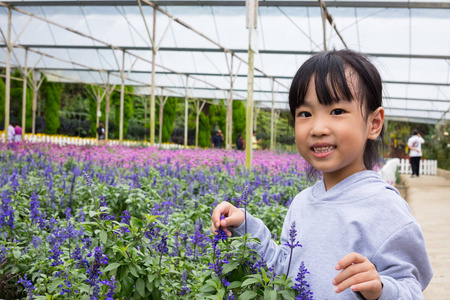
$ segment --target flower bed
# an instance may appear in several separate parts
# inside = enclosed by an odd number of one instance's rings
[[[251,172],[244,169],[244,152],[217,150],[159,150],[152,148],[138,148],[99,146],[76,147],[41,144],[7,145],[0,143],[0,190],[1,196],[0,219],[0,298],[9,299],[23,298],[36,299],[226,299],[287,298],[309,299],[305,283],[306,268],[300,269],[296,281],[275,273],[265,265],[263,256],[247,247],[249,241],[255,242],[250,236],[228,238],[221,232],[214,237],[209,231],[211,210],[221,201],[228,200],[240,207],[245,203],[248,210],[262,219],[272,232],[275,239],[279,237],[287,207],[295,195],[306,186],[304,175],[305,163],[298,155],[260,151],[254,152],[254,167]],[[248,188],[248,199],[242,192]]]

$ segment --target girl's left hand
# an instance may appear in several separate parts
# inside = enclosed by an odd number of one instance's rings
[[[367,258],[360,254],[353,252],[342,258],[336,265],[336,270],[343,270],[333,279],[333,284],[335,287],[335,292],[339,293],[350,287],[352,291],[361,293],[365,299],[377,299],[381,296],[382,290],[382,285],[380,277],[375,267]]]

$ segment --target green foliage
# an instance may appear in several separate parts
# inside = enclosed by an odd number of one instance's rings
[[[223,100],[220,100],[218,105],[211,105],[210,108],[210,122],[212,129],[216,130],[220,129],[224,135],[225,137],[226,135],[226,107]]]
[[[59,116],[59,112],[61,101],[61,88],[60,84],[56,83],[49,83],[46,77],[40,89],[42,99],[45,103],[44,115],[45,121],[45,134],[56,134],[60,126]]]
[[[246,109],[245,105],[243,101],[239,101],[235,100],[237,101],[233,101],[233,121],[232,123],[233,127],[233,131],[232,142],[233,144],[236,139],[238,134],[240,133],[244,135],[245,137],[246,121]]]
[[[198,143],[199,147],[208,147],[210,146],[211,128],[210,121],[208,117],[202,112],[201,112],[199,116],[199,128]]]
[[[450,134],[449,129],[450,122],[447,121],[444,126],[437,125],[439,126],[430,129],[429,135],[424,136],[425,142],[422,146],[423,150],[426,150],[429,159],[434,159],[438,161],[438,167],[446,170],[450,170]]]
[[[96,135],[96,131],[97,109],[97,100],[95,96],[97,94],[103,95],[104,89],[101,88],[97,86],[86,86],[86,89],[88,89],[88,94],[87,92],[88,97],[89,113],[89,119],[91,126],[90,125],[89,135],[93,137],[97,136]],[[100,105],[101,117],[98,119],[104,123],[105,123],[106,117],[105,110],[106,112],[106,102],[104,97]]]
[[[6,89],[5,84],[3,78],[0,78],[0,123],[3,119],[5,114],[5,97]]]
[[[134,113],[134,106],[133,102],[134,96],[126,92],[132,93],[134,91],[134,87],[130,86],[125,86],[124,89],[125,90],[124,97],[123,125],[123,137],[127,134],[128,129],[129,121],[132,117]],[[115,110],[115,121],[116,129],[114,133],[112,134],[114,138],[119,138],[120,130],[120,92],[113,92],[111,95],[111,102],[113,106],[114,104]]]
[[[162,140],[163,144],[169,142],[174,128],[174,124],[175,120],[177,106],[178,102],[178,98],[173,97],[169,97],[164,107],[163,114]],[[157,118],[158,126],[159,126],[159,106],[158,109]],[[157,129],[159,133],[159,128]]]

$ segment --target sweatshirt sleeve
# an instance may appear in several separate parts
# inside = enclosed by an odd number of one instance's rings
[[[281,246],[275,243],[275,242],[272,238],[270,230],[266,226],[260,219],[254,217],[247,212],[246,219],[238,228],[229,228],[233,235],[241,236],[245,234],[245,224],[247,221],[247,230],[251,235],[253,237],[259,239],[260,243],[251,243],[249,246],[261,253],[263,251],[267,265],[274,268],[276,274],[283,274],[287,268],[287,259],[289,252],[289,248],[286,246]],[[288,235],[289,229],[286,225],[286,220],[284,221],[282,232],[281,239],[281,245],[284,245],[288,240]]]
[[[414,222],[407,225],[396,232],[383,244],[374,256],[372,262],[376,267],[381,279],[383,286],[382,294],[379,300],[398,299],[423,299],[422,291],[426,288],[433,275],[433,271],[428,256],[423,235],[418,224]]]

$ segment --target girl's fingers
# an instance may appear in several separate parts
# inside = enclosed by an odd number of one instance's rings
[[[343,257],[337,264],[335,267],[336,270],[340,270],[344,269],[352,264],[364,263],[363,262],[368,259],[367,258],[360,254],[355,252],[352,252]]]
[[[216,231],[220,225],[220,216],[223,215],[227,215],[228,213],[230,204],[228,202],[224,201],[223,201],[214,209],[211,217],[213,225],[214,226],[216,227]]]
[[[363,284],[366,282],[370,282],[370,281],[374,280],[370,274],[369,273],[371,272],[364,272],[362,273],[357,273],[341,282],[337,285],[335,285],[334,289],[336,293],[339,293],[353,286]]]
[[[366,266],[363,264],[353,264],[346,268],[342,271],[334,278],[333,283],[335,285],[337,285],[356,274],[361,273],[368,271]]]

